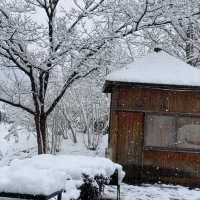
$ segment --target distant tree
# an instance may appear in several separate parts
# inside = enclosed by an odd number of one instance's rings
[[[156,46],[158,46],[169,53],[179,57],[184,60],[188,63],[194,66],[200,66],[200,45],[199,41],[200,31],[200,19],[199,21],[200,12],[199,1],[189,0],[180,0],[174,1],[166,0],[168,1],[161,0],[156,3],[159,4],[161,13],[160,14],[166,22],[160,26],[155,26],[150,29],[147,29],[143,32],[144,36],[143,44],[148,46],[149,48],[153,48]]]

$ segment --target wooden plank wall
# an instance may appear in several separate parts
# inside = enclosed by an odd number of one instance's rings
[[[111,110],[132,111],[156,112],[161,112],[182,113],[186,113],[190,114],[191,113],[200,115],[200,92],[196,91],[166,90],[159,89],[137,88],[130,88],[124,87],[126,88],[119,88],[114,90],[112,94],[113,98],[112,99]]]
[[[140,165],[142,160],[142,140],[143,124],[143,115],[142,113],[134,112],[119,112],[117,113],[118,117],[118,132],[117,153],[117,161],[122,164],[127,164],[132,163],[130,164]]]
[[[152,150],[144,150],[144,165],[163,168],[172,169],[176,169],[180,171],[186,171],[192,176],[199,176],[200,174],[200,157],[199,153],[181,152],[164,151]]]
[[[114,90],[112,93],[111,110],[110,141],[110,145],[112,148],[112,156],[113,160],[124,165],[128,173],[127,175],[132,178],[134,177],[134,173],[137,174],[134,170],[139,166],[141,174],[144,180],[148,179],[164,180],[165,182],[176,183],[184,185],[200,185],[200,153],[186,152],[165,151],[151,150],[143,150],[143,143],[141,139],[143,138],[143,128],[144,124],[142,120],[145,112],[184,114],[195,115],[200,116],[200,92],[196,91],[163,90],[162,89],[132,88],[123,87]],[[140,158],[139,153],[142,157],[141,160],[142,168],[137,158]],[[136,150],[141,149],[141,151],[139,150],[137,155]],[[135,142],[132,141],[134,136]],[[135,144],[137,148],[134,150]],[[137,159],[137,162],[133,161]],[[140,147],[136,145],[141,145]]]
[[[167,182],[167,183],[178,184],[189,186],[200,186],[200,153],[184,152],[167,151],[151,150],[144,150],[143,155],[143,179],[151,181],[151,180]]]
[[[142,136],[143,130],[143,121],[144,117],[143,113],[135,112],[123,112],[113,111],[112,113],[111,111],[110,135],[109,144],[111,148],[112,152],[111,151],[113,161],[123,164],[132,163],[136,164],[141,163],[142,155],[142,144],[143,140]]]
[[[117,143],[118,139],[117,141],[118,125],[118,117],[117,112],[113,111],[110,114],[110,122],[109,139],[109,145],[108,143],[110,151],[109,153],[110,153],[109,157],[111,157],[111,159],[115,162],[117,162]]]

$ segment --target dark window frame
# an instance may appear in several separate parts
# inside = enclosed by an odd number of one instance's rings
[[[196,118],[200,119],[200,116],[189,114],[179,113],[181,114],[173,113],[166,113],[150,112],[146,112],[148,113],[144,113],[144,127],[143,144],[143,149],[146,150],[166,151],[177,152],[181,152],[196,153],[200,153],[200,149],[190,148],[185,148],[179,147],[176,145],[175,145],[172,147],[163,147],[155,146],[145,145],[145,139],[147,132],[147,116],[155,115],[158,116],[170,116],[175,118],[175,135],[177,141],[177,129],[178,131],[177,124],[178,118],[183,117],[187,117]]]

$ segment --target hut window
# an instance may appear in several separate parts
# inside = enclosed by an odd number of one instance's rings
[[[175,119],[173,116],[161,115],[149,114],[146,116],[145,123],[146,128],[145,135],[145,144],[146,146],[165,147],[173,146],[176,142],[175,137],[176,133],[175,128],[176,127],[175,123]]]
[[[181,116],[165,115],[147,114],[145,118],[145,136],[144,140],[145,146],[154,147],[164,147],[182,149],[200,150],[200,117],[185,117]]]
[[[196,149],[200,149],[200,118],[196,117],[178,117],[177,120],[177,147],[182,148]]]

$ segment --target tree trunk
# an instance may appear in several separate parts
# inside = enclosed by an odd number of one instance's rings
[[[189,22],[187,29],[186,36],[187,34],[186,49],[186,55],[187,63],[191,65],[195,66],[194,57],[194,46],[192,42],[190,41],[194,41],[194,26],[192,22]]]
[[[43,154],[47,153],[47,140],[46,127],[47,119],[45,115],[46,114],[38,114],[40,115],[35,115],[35,122],[37,137],[38,150],[38,154]]]

